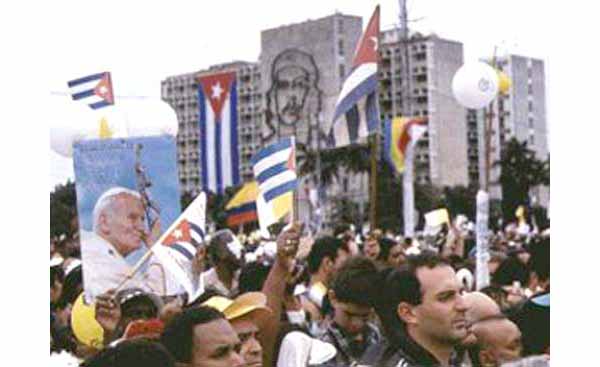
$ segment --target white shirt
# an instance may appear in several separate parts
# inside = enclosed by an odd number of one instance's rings
[[[201,275],[203,279],[205,289],[212,287],[218,291],[226,297],[231,298],[238,289],[238,280],[240,271],[239,270],[235,272],[233,277],[232,284],[232,289],[228,289],[225,284],[221,282],[219,278],[215,268],[214,267],[202,273]]]
[[[120,285],[123,280],[130,274],[132,267],[127,262],[125,258],[106,240],[92,232],[82,231],[81,244],[82,265],[84,288],[86,296],[86,301],[92,301],[96,296]],[[136,287],[161,295],[165,293],[164,288],[164,278],[163,271],[150,261],[150,265],[146,267],[148,269],[142,269],[131,279],[124,284],[121,289]]]

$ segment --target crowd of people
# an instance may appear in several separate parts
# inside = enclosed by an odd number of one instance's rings
[[[83,275],[77,238],[51,241],[50,281],[51,359],[83,367],[126,366],[164,367],[177,366],[274,366],[281,367],[324,366],[548,366],[550,353],[550,228],[540,231],[522,231],[510,224],[489,238],[489,284],[477,284],[476,249],[473,231],[450,225],[433,236],[418,235],[413,238],[404,238],[389,231],[374,230],[358,234],[352,225],[339,225],[332,231],[309,236],[298,222],[283,229],[272,242],[253,235],[237,237],[244,247],[244,257],[233,254],[226,236],[212,235],[197,252],[194,261],[204,285],[204,293],[192,301],[182,296],[161,297],[141,288],[110,290],[97,296],[93,305],[95,322],[102,328],[101,344],[79,340],[73,330],[71,311],[83,291]]]

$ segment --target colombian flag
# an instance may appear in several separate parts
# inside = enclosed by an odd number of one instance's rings
[[[227,225],[231,227],[240,225],[248,222],[257,221],[257,215],[256,200],[258,196],[258,185],[256,181],[252,181],[245,184],[228,203],[225,208],[227,213]]]
[[[426,132],[427,120],[424,118],[415,118],[395,117],[394,119],[385,121],[384,126],[384,144],[386,160],[390,163],[397,173],[401,173],[404,171],[406,154],[409,144],[413,144]]]

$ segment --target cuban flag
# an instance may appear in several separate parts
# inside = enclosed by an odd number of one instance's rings
[[[281,140],[271,145],[264,148],[258,152],[252,157],[251,162],[253,166],[253,172],[259,188],[259,194],[256,200],[260,227],[262,232],[267,233],[266,228],[277,221],[292,210],[293,206],[293,193],[296,189],[298,185],[297,175],[295,169],[295,137],[289,137]]]
[[[237,100],[236,77],[235,72],[225,72],[198,77],[199,87],[198,92],[200,115],[199,121],[200,135],[200,147],[202,182],[203,189],[219,194],[223,193],[225,188],[229,186],[237,186],[240,182],[237,125]]]
[[[114,99],[113,90],[110,72],[103,72],[97,74],[91,75],[70,81],[67,83],[73,100],[84,102],[92,109],[98,109],[109,106],[114,104]]]
[[[377,93],[378,82],[377,77],[378,45],[380,24],[380,13],[379,6],[377,6],[360,40],[354,57],[352,70],[344,82],[335,109],[332,126],[328,138],[328,147],[339,147],[351,144],[379,130],[380,123]]]
[[[192,266],[194,258],[199,247],[204,245],[206,209],[206,194],[202,191],[194,200],[151,248],[154,254],[158,259],[163,267],[167,270],[176,284],[171,284],[166,287],[170,290],[166,293],[174,294],[181,288],[189,295],[188,301],[193,299],[203,292],[203,285],[200,277],[194,274]]]

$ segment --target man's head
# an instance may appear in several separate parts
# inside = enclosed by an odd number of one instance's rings
[[[81,364],[82,367],[126,367],[133,366],[156,367],[174,367],[175,365],[173,358],[163,346],[155,342],[143,339],[133,340],[121,342],[115,346],[107,348],[101,351]]]
[[[95,233],[112,244],[123,257],[141,247],[143,239],[146,233],[144,207],[140,195],[135,191],[119,187],[115,187],[102,194],[96,203],[93,212],[93,228]]]
[[[389,338],[396,341],[403,329],[415,340],[429,340],[440,345],[455,345],[461,342],[467,335],[466,320],[465,314],[467,306],[461,295],[462,290],[454,271],[450,265],[435,254],[425,252],[408,259],[408,263],[397,269],[393,269],[384,273],[385,278],[382,285],[377,310]]]
[[[378,279],[378,273],[375,265],[372,261],[365,257],[354,257],[347,260],[336,274],[333,280],[331,289],[329,291],[329,297],[334,309],[334,321],[346,332],[351,335],[357,334],[363,331],[371,314],[373,303],[376,296],[375,285]]]
[[[516,325],[507,318],[499,315],[478,321],[473,327],[473,332],[477,339],[479,349],[478,356],[482,365],[487,366],[499,366],[504,363],[516,360],[521,357],[522,348],[521,337],[521,333]]]
[[[328,283],[331,279],[332,275],[339,269],[348,256],[349,250],[341,239],[339,239],[329,236],[324,236],[316,240],[313,245],[307,258],[308,268],[311,274],[321,273],[325,278]]]
[[[209,258],[214,265],[218,267],[224,267],[231,271],[234,271],[240,268],[243,264],[242,247],[237,238],[230,230],[222,230],[215,233],[211,239],[208,248],[208,254]]]
[[[241,344],[235,331],[222,313],[211,307],[201,306],[201,307],[188,309],[173,318],[167,325],[161,337],[161,342],[169,351],[178,363],[193,367],[241,366],[246,363],[240,354]]]
[[[128,288],[117,293],[116,298],[120,305],[121,311],[121,319],[119,325],[122,332],[132,322],[136,320],[148,320],[157,318],[163,305],[162,302],[158,296],[145,292],[138,288]]]
[[[284,124],[291,125],[301,121],[304,116],[304,108],[311,89],[316,88],[318,81],[318,72],[316,65],[312,56],[302,51],[294,49],[289,49],[284,51],[275,58],[271,71],[272,87],[269,93],[275,104],[275,112],[279,121]]]
[[[463,341],[463,345],[473,345],[477,343],[476,335],[473,333],[472,326],[480,320],[502,314],[500,308],[492,298],[481,292],[470,292],[463,296],[464,300],[467,305],[466,317],[468,326],[468,333],[466,337]]]
[[[244,359],[247,366],[258,367],[262,366],[263,356],[263,350],[259,340],[260,336],[260,330],[264,324],[271,316],[272,312],[267,306],[267,298],[262,292],[249,292],[238,296],[235,300],[231,300],[224,297],[217,296],[207,300],[203,305],[212,307],[222,312],[227,319],[231,324],[241,342],[240,354]]]
[[[374,261],[378,259],[380,254],[381,248],[379,242],[382,237],[382,234],[380,230],[375,230],[367,236],[364,246],[364,252],[365,256]]]
[[[383,237],[379,242],[381,250],[379,257],[380,259],[385,265],[393,267],[397,267],[404,263],[406,260],[405,254],[401,244],[389,238]]]

